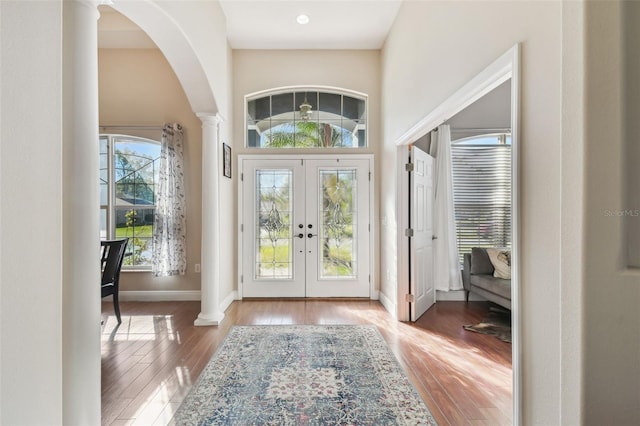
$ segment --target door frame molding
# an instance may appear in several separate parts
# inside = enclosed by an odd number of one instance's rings
[[[244,172],[243,167],[244,160],[317,160],[354,159],[367,160],[369,163],[369,221],[370,225],[369,264],[369,271],[370,277],[369,290],[369,300],[377,300],[379,296],[377,284],[378,276],[376,266],[380,262],[375,262],[375,243],[377,240],[374,205],[376,207],[377,199],[375,189],[375,173],[374,154],[352,154],[346,153],[324,154],[281,154],[246,154],[238,155],[237,161],[239,174],[237,208],[237,228],[236,232],[238,245],[237,250],[237,256],[238,260],[237,267],[237,300],[242,300],[243,296],[243,282],[242,282],[244,253],[243,240],[242,236],[243,220]]]
[[[397,149],[398,193],[397,214],[398,221],[397,236],[398,253],[397,272],[396,314],[399,321],[409,321],[409,304],[404,302],[404,295],[408,293],[408,269],[408,251],[405,246],[404,228],[406,228],[408,203],[408,185],[404,168],[407,157],[407,145],[411,144],[506,81],[511,80],[511,122],[512,144],[512,260],[511,270],[512,276],[511,296],[512,310],[512,335],[513,419],[515,425],[522,424],[522,340],[520,290],[520,249],[519,152],[520,136],[519,132],[520,92],[520,66],[521,48],[519,43],[513,46],[401,136],[395,142]]]

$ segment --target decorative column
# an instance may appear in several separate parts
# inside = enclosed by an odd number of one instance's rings
[[[99,211],[98,88],[97,23],[99,16],[96,2],[88,0],[61,1],[63,10],[62,103],[62,254],[62,382],[63,425],[99,424],[101,416],[100,363],[100,318],[101,314],[99,244]]]
[[[202,235],[201,258],[201,311],[194,323],[197,326],[206,326],[219,325],[224,318],[224,314],[220,309],[220,298],[219,294],[220,284],[220,244],[219,240],[220,230],[220,213],[219,190],[221,167],[220,159],[219,128],[222,120],[218,114],[211,114],[197,113],[202,122]]]

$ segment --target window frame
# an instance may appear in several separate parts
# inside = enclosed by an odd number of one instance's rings
[[[116,179],[115,146],[117,142],[125,140],[140,143],[152,144],[161,147],[161,141],[156,140],[145,137],[119,133],[100,133],[98,140],[99,145],[106,137],[107,177],[107,191],[106,204],[102,204],[102,197],[100,194],[100,203],[99,208],[101,216],[104,210],[106,213],[106,229],[104,233],[102,227],[102,217],[101,219],[100,240],[118,238],[117,234],[117,211],[123,208],[116,203]],[[153,184],[154,190],[153,204],[144,204],[127,206],[127,210],[133,210],[137,211],[150,209],[155,212],[157,205],[157,188],[159,183],[154,173]],[[122,271],[134,272],[138,271],[143,272],[148,272],[152,270],[151,258],[148,264],[128,265],[125,257],[125,262],[122,267]],[[127,247],[127,255],[133,254],[132,236]],[[153,252],[153,227],[152,230],[152,236],[148,239]],[[160,161],[160,153],[155,161]],[[100,151],[100,156],[106,153]],[[100,165],[100,170],[103,170],[102,165]],[[100,176],[100,181],[102,184],[102,179]]]
[[[329,86],[285,86],[251,93],[244,96],[244,113],[243,118],[244,148],[250,150],[262,151],[267,150],[272,150],[277,151],[297,149],[307,151],[311,151],[328,150],[345,152],[346,150],[361,151],[371,148],[369,138],[369,103],[368,95],[364,93],[347,89]],[[321,94],[337,95],[341,95],[341,114],[344,114],[344,96],[364,101],[364,123],[357,126],[364,126],[364,144],[356,147],[314,147],[296,146],[278,147],[256,146],[249,146],[249,102],[263,98],[286,94],[290,94],[294,95],[301,92],[315,92],[318,100]],[[353,120],[341,115],[336,115],[342,119]],[[270,115],[272,110],[272,101],[270,98]],[[292,113],[296,113],[295,109]]]

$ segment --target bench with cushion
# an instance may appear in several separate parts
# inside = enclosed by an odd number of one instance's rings
[[[469,293],[472,292],[507,309],[511,309],[511,290],[510,267],[510,255],[508,251],[498,249],[472,248],[472,253],[464,255],[463,276],[463,285],[466,292],[466,300],[469,301]],[[487,250],[490,250],[494,258],[494,262],[498,262],[498,273],[496,270]],[[497,255],[504,262],[504,266],[500,260],[496,260]],[[509,278],[500,278],[501,275]]]

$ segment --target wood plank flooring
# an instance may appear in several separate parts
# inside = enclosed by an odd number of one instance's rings
[[[193,323],[200,310],[200,302],[121,303],[122,323],[118,328],[110,300],[103,303],[102,366],[102,425],[166,425],[206,364],[233,325],[282,324],[373,324],[377,326],[415,387],[426,403],[439,425],[491,425],[512,424],[512,392],[511,345],[493,337],[465,331],[461,325],[478,323],[490,309],[488,302],[438,302],[414,324],[396,322],[377,301],[343,300],[245,300],[234,302],[227,311],[220,327],[194,327]]]

